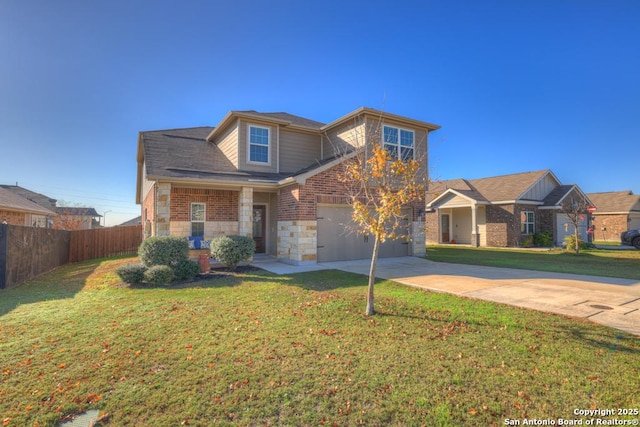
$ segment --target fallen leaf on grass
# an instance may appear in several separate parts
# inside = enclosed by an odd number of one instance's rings
[[[86,401],[89,404],[93,404],[101,400],[101,396],[100,395],[91,393],[91,394],[88,395]]]

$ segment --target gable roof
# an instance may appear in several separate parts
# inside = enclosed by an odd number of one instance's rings
[[[640,212],[640,195],[634,195],[631,190],[626,190],[624,191],[610,192],[588,193],[587,195],[598,210],[594,214],[615,213],[619,213]]]
[[[32,202],[37,204],[46,209],[53,211],[55,211],[55,208],[57,200],[49,197],[40,193],[37,193],[17,185],[0,185],[3,188],[12,192],[17,195],[22,197]]]
[[[17,211],[48,216],[54,216],[56,213],[31,201],[26,198],[19,195],[8,189],[4,186],[0,186],[0,209],[11,211]]]
[[[94,208],[90,207],[57,207],[56,209],[59,214],[79,216],[83,216],[102,217],[102,216],[98,214]]]
[[[514,202],[521,199],[527,191],[549,174],[559,184],[558,180],[549,169],[536,171],[520,173],[476,179],[468,180],[462,178],[438,182],[431,185],[427,197],[428,205],[432,205],[448,191],[450,192],[454,191],[476,202],[483,203]]]
[[[143,131],[139,133],[137,154],[138,170],[136,194],[136,203],[141,204],[143,176],[150,180],[167,179],[186,183],[213,182],[223,185],[235,186],[249,182],[254,186],[273,188],[277,185],[284,185],[293,181],[300,182],[338,163],[352,154],[347,152],[340,156],[324,159],[305,166],[295,173],[280,173],[239,171],[223,153],[213,140],[238,118],[267,122],[305,132],[321,134],[331,127],[344,123],[362,114],[375,115],[429,130],[437,130],[441,126],[383,112],[365,107],[361,107],[327,125],[317,121],[284,112],[270,112],[264,113],[253,110],[244,110],[230,111],[216,127],[194,127],[190,128]]]
[[[441,126],[430,123],[393,114],[367,107],[361,107],[327,124],[288,113],[282,112],[263,113],[252,110],[240,110],[230,111],[211,132],[206,138],[209,141],[213,141],[216,136],[225,129],[227,125],[237,118],[242,118],[267,121],[284,126],[315,132],[322,133],[333,127],[340,125],[347,122],[360,115],[365,114],[376,116],[382,119],[389,119],[409,125],[430,130],[438,130]]]

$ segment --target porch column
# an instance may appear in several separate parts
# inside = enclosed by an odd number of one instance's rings
[[[478,233],[477,214],[477,205],[478,204],[474,203],[471,206],[472,225],[471,244],[471,245],[475,247],[479,247],[479,237]]]
[[[253,187],[242,187],[239,196],[239,207],[238,212],[239,216],[238,221],[238,234],[242,236],[253,237],[253,225],[252,221],[253,207]]]
[[[165,183],[158,183],[156,189],[156,211],[155,215],[156,227],[155,226],[157,236],[170,236],[170,224],[171,188],[171,184]]]

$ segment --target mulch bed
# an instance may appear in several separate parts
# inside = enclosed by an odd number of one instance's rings
[[[183,288],[196,285],[202,282],[204,282],[232,277],[237,277],[249,273],[260,271],[263,269],[248,265],[249,266],[239,266],[233,271],[225,267],[213,268],[207,273],[198,274],[195,278],[189,280],[175,281],[165,285],[157,286],[144,283],[131,285],[124,283],[120,283],[116,286],[123,287],[127,287],[133,289],[158,288],[156,287],[167,288]]]

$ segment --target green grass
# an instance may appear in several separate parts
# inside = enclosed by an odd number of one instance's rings
[[[542,271],[546,271],[623,278],[640,280],[640,251],[634,250],[615,250],[603,249],[585,250],[577,254],[559,249],[555,249],[543,251],[518,249],[483,248],[443,245],[441,246],[428,246],[427,251],[427,256],[431,261],[515,268]]]
[[[110,416],[103,426],[310,425],[434,425],[453,426],[504,425],[504,419],[572,417],[573,408],[640,407],[640,339],[612,329],[582,321],[495,304],[416,290],[386,280],[376,284],[376,316],[364,317],[366,277],[332,270],[279,277],[259,270],[173,287],[130,288],[119,285],[113,270],[130,259],[92,261],[66,266],[20,287],[0,292],[0,424],[11,426],[53,426],[70,415],[93,407]]]

